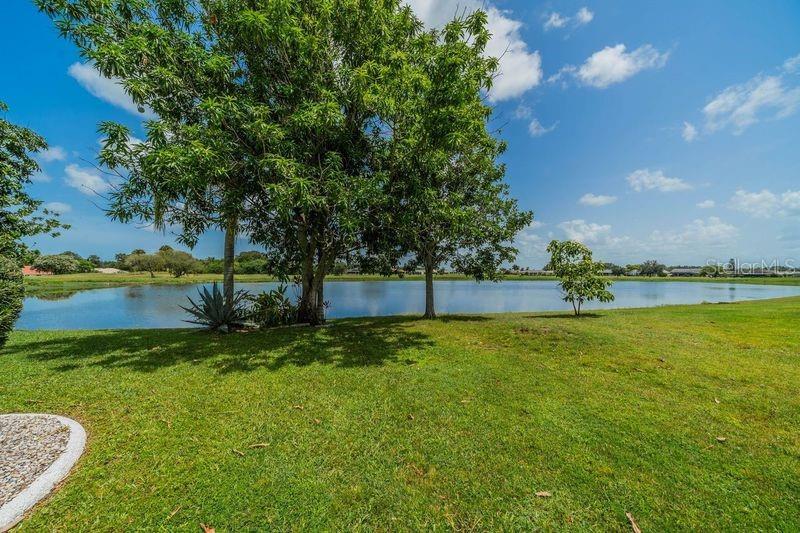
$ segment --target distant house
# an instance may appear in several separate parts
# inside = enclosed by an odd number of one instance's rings
[[[529,271],[528,269],[528,274],[534,276],[551,276],[553,275],[553,271],[545,270],[534,269],[530,269]]]
[[[605,269],[602,271],[602,275],[608,276],[612,276],[613,275],[613,271],[610,269]]]
[[[22,272],[23,276],[39,276],[52,275],[52,272],[38,270],[29,265],[25,265],[27,266],[23,266]]]
[[[702,272],[701,268],[689,267],[691,268],[674,268],[668,272],[672,277],[685,277],[700,276]]]
[[[640,271],[636,269],[632,269],[634,270],[630,270],[625,273],[626,276],[638,276],[640,275]]]

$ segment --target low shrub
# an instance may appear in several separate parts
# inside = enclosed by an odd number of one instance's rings
[[[247,314],[247,319],[252,322],[263,328],[279,326],[292,324],[296,322],[298,313],[298,306],[291,301],[286,295],[287,288],[284,284],[275,289],[255,295],[249,295],[247,298],[251,304]]]
[[[5,344],[12,329],[21,312],[22,308],[24,293],[23,278],[19,265],[13,260],[4,256],[0,255],[0,349]]]

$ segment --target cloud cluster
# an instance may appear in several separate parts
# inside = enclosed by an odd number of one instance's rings
[[[574,17],[562,15],[557,12],[553,12],[546,16],[543,26],[544,30],[547,31],[553,29],[561,29],[571,24],[575,27],[583,26],[591,22],[595,14],[586,7],[581,7]]]
[[[61,161],[65,160],[67,156],[66,151],[62,147],[58,146],[53,146],[38,153],[38,159],[45,162]]]
[[[800,70],[800,55],[785,60],[777,74],[769,75],[759,74],[745,82],[727,87],[711,99],[702,109],[705,120],[705,129],[710,132],[729,129],[736,135],[743,133],[747,128],[765,119],[778,119],[787,117],[795,113],[800,107],[800,83],[794,75]]]
[[[669,58],[669,52],[660,52],[650,44],[646,44],[632,51],[628,52],[624,43],[613,46],[608,46],[594,53],[580,66],[566,65],[554,75],[548,78],[548,82],[553,83],[561,81],[563,84],[566,77],[572,77],[582,84],[601,89],[620,83],[645,70],[662,68]]]
[[[590,206],[603,206],[611,204],[617,202],[617,197],[609,195],[596,195],[592,193],[587,193],[582,196],[579,200],[579,204]]]
[[[74,188],[85,194],[89,195],[102,194],[111,190],[112,185],[102,177],[96,169],[81,167],[75,164],[70,164],[65,167],[66,176],[65,181],[69,186]]]
[[[738,234],[738,229],[734,226],[724,222],[716,216],[705,219],[697,219],[677,231],[665,231],[657,230],[651,233],[652,249],[668,250],[676,247],[691,248],[699,246],[709,247],[728,245]]]
[[[499,58],[499,73],[489,94],[490,100],[494,102],[516,98],[540,84],[543,76],[541,57],[538,51],[530,51],[520,32],[523,25],[520,21],[513,19],[509,12],[500,10],[492,5],[482,1],[473,0],[406,0],[418,17],[429,27],[441,27],[463,10],[472,11],[483,8],[487,14],[489,32],[492,36],[487,46],[486,55]]]
[[[730,202],[731,208],[750,215],[756,218],[767,218],[788,216],[800,214],[800,190],[796,191],[788,190],[779,194],[774,193],[768,189],[764,189],[758,192],[751,192],[740,189],[735,193]]]
[[[647,190],[656,190],[662,192],[672,192],[692,189],[690,185],[680,178],[668,177],[660,170],[653,171],[648,169],[640,169],[633,172],[626,178],[629,184],[635,191],[640,192]]]

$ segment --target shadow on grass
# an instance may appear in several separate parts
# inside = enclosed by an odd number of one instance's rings
[[[581,315],[577,316],[573,313],[563,312],[565,313],[545,314],[531,315],[524,317],[531,319],[571,319],[575,320],[588,319],[593,319],[600,318],[604,315],[593,313],[581,313]]]
[[[162,368],[184,363],[209,365],[221,373],[247,372],[262,368],[277,370],[283,367],[322,364],[344,367],[375,366],[393,362],[411,364],[414,351],[432,346],[433,342],[427,335],[412,328],[416,317],[345,320],[322,328],[294,327],[220,335],[197,330],[122,330],[65,332],[54,337],[17,342],[7,348],[36,361],[58,362],[57,370],[67,372],[87,366],[110,368],[128,368],[142,372],[152,372]]]

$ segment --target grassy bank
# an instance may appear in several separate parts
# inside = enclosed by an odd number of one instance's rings
[[[88,450],[65,485],[20,526],[22,531],[61,530],[198,529],[201,522],[225,531],[276,529],[563,529],[630,530],[625,513],[630,512],[644,531],[687,529],[730,530],[795,530],[800,528],[800,327],[800,298],[736,304],[691,306],[601,312],[578,320],[557,313],[451,317],[429,322],[407,318],[344,320],[322,329],[287,329],[220,337],[182,330],[152,331],[16,332],[0,357],[0,411],[56,412],[79,420],[89,433]]]
[[[109,287],[144,284],[183,284],[221,282],[223,276],[215,274],[194,274],[176,278],[167,273],[158,273],[153,277],[146,273],[105,274],[90,273],[34,277],[27,277],[25,281],[26,291],[30,294],[50,292],[62,292]],[[615,281],[678,282],[706,282],[787,285],[800,285],[800,277],[786,278],[681,278],[637,277],[611,277]],[[386,277],[377,275],[333,275],[326,277],[326,281],[373,281],[377,280],[398,281],[421,281],[425,277],[416,275]],[[236,274],[237,283],[275,281],[273,276],[257,274]],[[505,277],[506,280],[553,280],[553,277],[510,275]],[[471,278],[456,274],[446,274],[435,277],[438,281],[455,280],[466,280]]]

